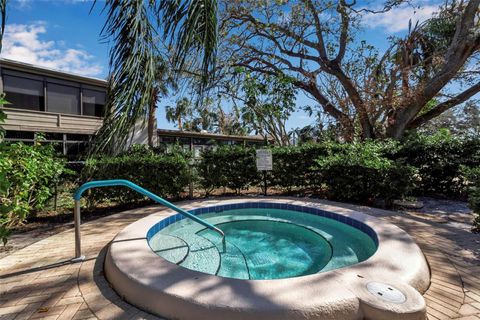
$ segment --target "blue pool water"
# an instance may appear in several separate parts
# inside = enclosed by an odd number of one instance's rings
[[[225,277],[243,279],[276,279],[294,277],[322,272],[348,266],[366,260],[376,251],[377,245],[372,236],[361,230],[359,222],[357,226],[350,225],[333,218],[298,211],[269,208],[247,208],[200,214],[201,218],[215,225],[224,231],[227,240],[224,247],[218,234],[189,219],[183,219],[169,224],[147,236],[151,248],[160,256],[183,267],[206,273]]]

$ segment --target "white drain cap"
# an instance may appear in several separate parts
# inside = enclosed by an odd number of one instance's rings
[[[385,283],[375,282],[369,282],[366,286],[368,291],[373,295],[385,301],[398,304],[403,304],[406,300],[406,296],[400,291],[394,287],[390,285]]]

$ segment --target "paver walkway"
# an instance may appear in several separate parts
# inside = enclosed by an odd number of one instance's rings
[[[0,260],[0,320],[13,319],[159,319],[136,308],[123,301],[110,287],[103,275],[103,259],[108,244],[118,232],[130,223],[144,216],[159,211],[161,207],[148,207],[127,211],[86,223],[82,227],[82,247],[88,259],[81,263],[70,263],[74,250],[73,229],[49,237],[24,248]],[[480,236],[447,224],[407,215],[397,212],[361,207],[361,211],[388,221],[397,225],[407,231],[417,242],[423,250],[431,267],[432,281],[430,288],[424,295],[427,302],[429,319],[449,319],[480,320]],[[215,204],[218,200],[191,201],[180,203],[184,208],[194,207],[200,203]],[[317,201],[350,209],[359,209],[360,207],[323,201]],[[298,201],[298,198],[291,199],[283,197],[283,201]],[[167,215],[167,210],[161,213]]]

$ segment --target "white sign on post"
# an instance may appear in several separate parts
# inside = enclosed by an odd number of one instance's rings
[[[257,170],[260,171],[267,171],[272,170],[272,151],[268,149],[257,149],[256,152],[256,162]]]

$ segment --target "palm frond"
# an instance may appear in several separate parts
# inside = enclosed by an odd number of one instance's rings
[[[202,75],[202,89],[208,83],[215,66],[215,59],[217,51],[217,24],[218,26],[217,13],[218,5],[216,0],[164,0],[160,2],[159,9],[163,15],[165,31],[164,36],[169,39],[175,48],[175,52],[174,61],[177,66],[177,69],[181,70],[185,64],[185,60],[193,54],[201,53],[201,59],[197,59],[201,63]]]
[[[109,87],[107,95],[107,109],[102,128],[98,132],[90,154],[102,151],[113,153],[120,151],[119,146],[124,145],[138,122],[147,118],[149,108],[154,98],[151,93],[158,78],[158,59],[160,53],[157,47],[158,41],[167,41],[176,49],[173,59],[176,70],[181,70],[187,58],[195,60],[198,53],[202,56],[199,62],[203,70],[203,75],[200,88],[204,88],[214,67],[217,44],[217,0],[106,0],[104,9],[107,13],[107,20],[101,32],[104,39],[112,41],[112,47],[110,53],[110,72]]]
[[[107,11],[107,20],[102,31],[102,36],[106,39],[113,39],[113,45],[110,52],[110,74],[107,95],[106,112],[103,125],[97,134],[91,152],[97,152],[104,151],[110,153],[115,153],[119,151],[119,146],[124,145],[132,133],[133,129],[138,121],[147,117],[149,107],[152,98],[151,91],[156,79],[156,57],[158,53],[155,41],[157,27],[151,23],[150,5],[141,0],[107,0],[105,4]]]

